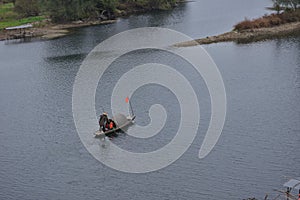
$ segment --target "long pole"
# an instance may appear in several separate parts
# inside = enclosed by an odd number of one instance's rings
[[[134,115],[133,108],[132,107],[130,99],[128,102],[129,102],[130,107],[132,115],[133,117]]]

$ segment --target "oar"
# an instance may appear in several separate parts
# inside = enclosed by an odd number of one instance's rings
[[[297,200],[297,198],[291,194],[286,192],[287,191],[283,191],[275,189],[273,190],[277,192],[278,192],[286,196],[286,198],[293,200]]]

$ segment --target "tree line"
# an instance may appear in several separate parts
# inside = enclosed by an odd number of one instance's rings
[[[277,11],[278,13],[282,10],[297,10],[300,6],[300,0],[272,0],[273,4],[273,9]]]
[[[117,15],[123,14],[127,11],[134,10],[141,10],[164,9],[168,9],[176,5],[179,0],[0,0],[0,3],[6,3],[10,2],[14,4],[15,11],[22,17],[36,16],[41,14],[45,14],[51,18],[53,22],[65,22],[78,20],[91,19],[109,19],[113,18]]]

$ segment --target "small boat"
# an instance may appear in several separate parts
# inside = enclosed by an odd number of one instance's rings
[[[106,136],[110,136],[114,134],[122,129],[126,128],[127,127],[132,124],[135,118],[135,116],[129,116],[125,117],[124,115],[120,115],[120,114],[113,118],[116,124],[116,127],[110,130],[108,130],[104,132],[101,130],[99,130],[94,133],[96,139],[97,138],[105,138]]]

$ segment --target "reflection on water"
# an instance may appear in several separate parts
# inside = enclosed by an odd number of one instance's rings
[[[183,157],[167,168],[153,173],[136,175],[120,173],[105,166],[94,159],[84,148],[77,135],[72,116],[72,87],[78,69],[87,54],[100,42],[113,35],[131,28],[150,26],[161,26],[181,31],[193,37],[200,37],[230,30],[232,25],[245,17],[253,18],[268,12],[263,8],[271,4],[267,1],[230,0],[225,4],[218,0],[203,0],[185,4],[172,11],[132,16],[121,20],[115,24],[75,29],[72,35],[55,40],[39,42],[6,45],[0,44],[0,199],[10,199],[141,199],[241,199],[255,196],[260,199],[275,188],[281,188],[282,183],[289,177],[298,177],[300,160],[296,153],[299,149],[300,115],[299,97],[300,91],[300,38],[296,37],[242,45],[232,43],[216,44],[205,46],[220,69],[225,83],[228,101],[228,110],[226,122],[221,138],[212,153],[203,160],[198,159],[198,152],[210,119],[210,104],[209,95],[202,79],[193,72],[187,63],[166,53],[157,51],[133,52],[117,60],[107,71],[107,76],[99,83],[96,99],[97,112],[101,112],[100,105],[109,111],[110,101],[107,96],[115,80],[129,67],[154,60],[170,65],[181,72],[190,79],[198,95],[201,111],[201,121],[199,131],[195,141]],[[113,141],[124,149],[143,152],[156,149],[166,144],[173,137],[178,125],[178,102],[172,93],[163,87],[154,85],[138,89],[131,101],[136,109],[137,123],[144,125],[149,123],[148,109],[154,103],[160,103],[165,106],[169,116],[167,125],[161,133],[149,140],[136,139],[124,134]]]
[[[88,54],[69,54],[71,55],[56,56],[48,57],[44,58],[47,63],[56,62],[65,62],[67,60],[78,60],[80,61],[84,59],[87,55]]]

